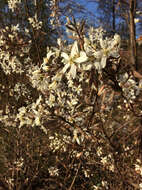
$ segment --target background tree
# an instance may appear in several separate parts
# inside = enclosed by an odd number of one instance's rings
[[[108,31],[112,31],[115,32],[116,26],[116,16],[115,7],[117,2],[115,1],[117,0],[104,0],[102,1],[95,1],[96,4],[97,2],[98,9],[97,16],[100,22],[100,23],[102,26],[103,27]]]
[[[125,3],[122,4],[122,0],[121,2],[118,0],[110,0],[112,1],[105,0],[99,1],[101,0],[94,0],[90,2],[94,2],[94,6],[97,6],[97,12],[95,13],[96,17],[99,21],[99,25],[100,23],[104,29],[105,28],[108,31],[112,31],[110,32],[114,33],[116,32],[120,34],[122,39],[128,39],[129,37],[128,17],[128,5]]]
[[[137,54],[136,41],[136,29],[134,20],[135,18],[136,13],[137,1],[135,0],[129,0],[129,10],[130,24],[129,23],[130,31],[130,41],[131,49],[130,47],[131,53],[131,60],[132,64],[136,69],[137,71],[137,56],[136,58]]]
[[[137,22],[137,26],[136,24],[137,31],[136,32],[137,36],[142,35],[142,2],[140,1],[138,1],[137,3],[136,16],[137,21],[136,19]]]

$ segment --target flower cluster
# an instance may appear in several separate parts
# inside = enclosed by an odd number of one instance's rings
[[[8,0],[8,7],[14,12],[17,7],[17,5],[18,7],[20,3],[21,5],[21,0]]]
[[[41,29],[42,25],[42,22],[37,20],[37,14],[35,14],[34,17],[32,17],[28,18],[29,23],[31,24],[33,28],[37,30]]]

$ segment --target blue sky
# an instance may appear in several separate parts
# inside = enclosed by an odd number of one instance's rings
[[[97,15],[97,7],[96,3],[92,2],[88,2],[87,0],[77,0],[77,3],[81,4],[81,6],[82,4],[84,8],[85,6],[86,12],[85,16],[84,14],[85,19],[89,20],[89,23],[94,24],[96,15]],[[78,15],[77,17],[81,16],[82,18],[82,15]]]
[[[88,11],[92,12],[93,15],[93,12],[97,11],[96,6],[97,5],[93,2],[89,2],[85,0],[78,0],[78,3],[81,3],[87,10],[88,8]]]
[[[88,13],[88,14],[85,15],[85,19],[89,20],[89,24],[90,22],[93,26],[95,22],[95,26],[99,26],[99,23],[97,23],[97,19],[95,19],[97,15],[97,11],[98,13],[97,8],[97,4],[94,2],[90,2],[86,0],[79,0],[75,1],[77,2],[85,7]],[[137,30],[136,30],[139,35],[140,31],[138,31],[138,27],[137,26]],[[79,15],[80,17],[82,16],[80,15]],[[119,19],[118,22],[120,21]]]

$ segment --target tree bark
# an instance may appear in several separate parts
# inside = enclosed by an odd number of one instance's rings
[[[134,66],[136,70],[138,69],[137,66],[137,53],[136,42],[136,38],[135,25],[134,21],[136,8],[136,0],[129,0],[129,11],[130,23],[129,28],[130,26],[130,46],[131,58],[131,62],[133,66]]]

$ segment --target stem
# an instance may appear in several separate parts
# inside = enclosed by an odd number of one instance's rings
[[[81,161],[78,165],[78,168],[72,182],[68,190],[71,190],[74,184],[78,173],[81,165]]]

